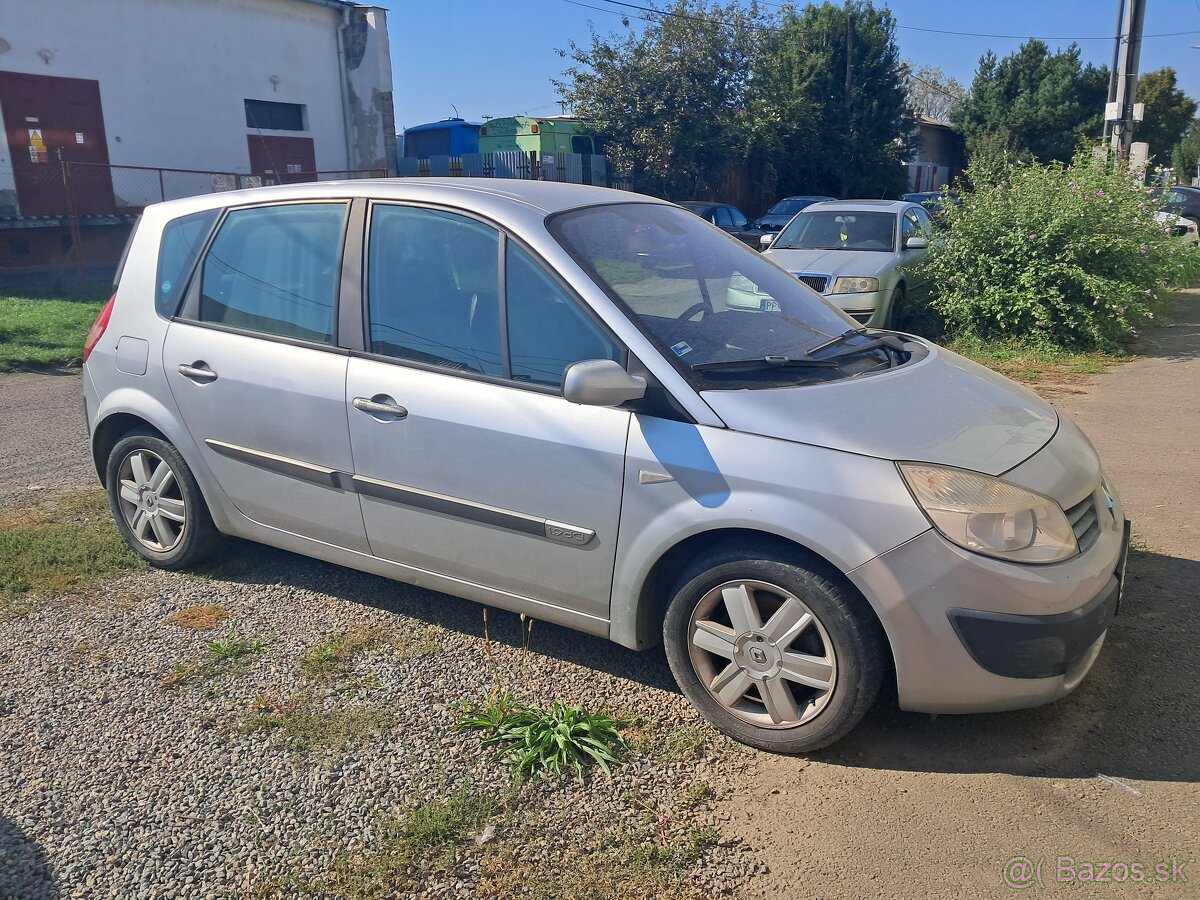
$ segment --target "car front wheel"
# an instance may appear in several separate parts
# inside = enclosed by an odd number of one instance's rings
[[[663,623],[668,662],[683,692],[719,730],[739,741],[764,750],[785,753],[811,752],[832,744],[853,729],[873,704],[881,686],[885,657],[882,631],[860,596],[818,572],[766,555],[733,551],[720,559],[708,558],[681,575]]]

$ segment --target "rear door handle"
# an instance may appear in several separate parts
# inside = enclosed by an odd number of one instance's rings
[[[408,413],[407,409],[399,405],[391,398],[384,395],[377,395],[373,398],[357,397],[351,402],[355,408],[374,416],[381,416],[402,419],[406,417]]]
[[[178,366],[179,373],[188,378],[197,381],[205,383],[215,381],[218,377],[217,373],[211,369],[202,360],[190,365],[182,364]]]

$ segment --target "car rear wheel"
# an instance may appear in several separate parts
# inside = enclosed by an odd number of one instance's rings
[[[154,435],[136,432],[123,437],[110,452],[106,474],[107,491],[111,510],[122,537],[133,550],[154,566],[167,569],[181,569],[197,563],[212,553],[220,542],[220,535],[213,523],[195,479],[182,457],[170,443]]]
[[[872,706],[879,692],[884,668],[884,641],[878,623],[857,594],[817,572],[746,548],[703,560],[683,574],[672,597],[664,623],[664,639],[669,664],[682,691],[719,730],[741,742],[767,751],[802,754],[826,747],[849,733]]]

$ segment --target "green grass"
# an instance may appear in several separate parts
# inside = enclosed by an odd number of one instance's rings
[[[481,745],[498,747],[496,758],[510,765],[518,776],[529,777],[544,774],[560,776],[571,770],[582,783],[584,771],[595,765],[611,776],[611,766],[617,764],[630,748],[618,729],[626,723],[602,714],[589,713],[585,708],[555,702],[549,710],[522,705],[506,694],[482,707],[465,707],[463,716],[455,727],[457,731],[479,731],[484,735]]]
[[[91,292],[69,299],[40,298],[35,296],[0,296],[0,372],[64,365],[81,358],[83,345],[88,332],[104,303],[99,294]]]
[[[395,717],[392,711],[378,704],[366,703],[353,706],[330,708],[307,696],[287,703],[261,697],[252,715],[238,724],[236,730],[242,734],[264,734],[269,736],[273,746],[290,752],[302,761],[318,756],[336,757],[368,740],[379,739],[395,726]]]
[[[947,345],[949,349],[1014,380],[1035,386],[1050,388],[1083,383],[1091,376],[1104,373],[1112,367],[1128,361],[1131,357],[1097,351],[1077,352],[1000,342],[988,342],[973,338],[955,340]]]
[[[30,610],[36,603],[30,594],[51,594],[80,590],[129,571],[145,568],[146,564],[127,547],[113,523],[104,491],[93,490],[46,496],[25,509],[0,513],[0,621]]]

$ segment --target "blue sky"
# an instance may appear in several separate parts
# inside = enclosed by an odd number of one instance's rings
[[[451,4],[391,0],[389,18],[398,129],[458,114],[468,119],[519,114],[557,115],[557,96],[549,80],[562,72],[565,62],[555,50],[566,48],[571,40],[587,43],[591,21],[600,33],[623,30],[619,7],[602,0],[578,0],[600,10],[579,7],[564,0],[523,0],[519,3],[492,0],[459,0]],[[1073,38],[1101,38],[1079,41],[1085,61],[1111,63],[1118,0],[886,0],[898,22],[897,38],[903,56],[919,64],[939,66],[968,86],[980,55],[990,48],[1002,56],[1018,48],[1024,37],[987,37],[932,33],[920,29],[1053,38],[1051,46],[1067,46]],[[1200,51],[1190,46],[1200,43],[1200,0],[1148,0],[1144,33],[1195,32],[1178,36],[1146,38],[1142,54],[1143,72],[1169,64],[1179,72],[1179,85],[1200,100]],[[651,5],[643,0],[628,0],[639,6]],[[636,29],[644,23],[630,20]]]

